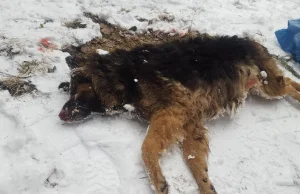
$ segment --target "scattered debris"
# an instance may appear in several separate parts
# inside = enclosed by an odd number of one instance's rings
[[[51,67],[53,68],[48,68],[48,73],[54,73],[56,70],[57,69],[56,66]]]
[[[98,23],[99,21],[99,17],[96,15],[90,12],[84,12],[83,15],[87,18],[93,19],[92,20],[93,22]]]
[[[81,20],[80,19],[76,19],[74,20],[69,22],[65,22],[63,25],[68,28],[76,29],[81,28],[86,28],[87,24],[83,24]]]
[[[77,67],[84,66],[86,63],[88,58],[92,57],[95,54],[102,54],[102,52],[99,53],[99,49],[106,51],[109,53],[113,52],[115,50],[120,49],[129,50],[137,46],[144,44],[158,44],[172,41],[179,38],[185,38],[194,37],[200,35],[199,32],[193,31],[189,31],[182,33],[179,31],[175,31],[171,37],[169,32],[167,33],[150,29],[146,32],[140,33],[132,33],[132,31],[111,24],[101,19],[97,16],[90,13],[84,13],[85,16],[93,20],[95,23],[99,23],[101,28],[102,38],[94,38],[89,42],[85,44],[78,46],[69,46],[62,49],[62,51],[70,53],[72,60]],[[203,34],[203,36],[208,36],[207,34]]]
[[[52,23],[53,21],[53,19],[49,18],[50,19],[45,19],[44,23],[40,23],[40,28],[44,28],[44,25],[48,23]]]
[[[136,19],[140,22],[147,22],[148,20],[144,18],[142,18],[139,16],[135,16]]]
[[[0,71],[0,75],[6,77],[12,77],[21,79],[25,79],[30,77],[32,76],[17,76],[13,75],[3,72]]]
[[[175,20],[175,16],[167,13],[166,13],[159,15],[159,19],[162,21],[173,22]]]
[[[56,69],[56,67],[49,67],[49,64],[47,64],[43,62],[35,60],[31,60],[33,61],[23,61],[22,64],[19,65],[18,72],[21,74],[19,75],[25,76],[23,75],[28,76],[37,73],[43,74],[48,73],[53,73]]]
[[[101,27],[103,26],[99,27],[101,28],[100,31],[105,35],[110,35],[112,32],[112,30],[106,26]]]
[[[55,167],[53,170],[46,180],[45,179],[44,186],[48,188],[53,188],[57,186],[59,181],[65,177],[64,172],[60,170],[57,170]]]
[[[20,63],[18,70],[20,74],[24,75],[28,75],[32,74],[32,73],[34,70],[35,69],[39,66],[39,62],[37,60],[33,60],[31,61],[23,61],[21,65]]]
[[[40,46],[39,50],[43,52],[45,52],[45,49],[44,48],[53,50],[57,48],[57,46],[51,42],[52,41],[48,39],[50,38],[42,38],[39,43],[40,45]]]
[[[128,29],[135,32],[136,30],[137,32],[137,27],[135,26],[132,26],[132,27]]]
[[[1,45],[0,46],[0,54],[8,57],[11,59],[12,59],[17,55],[21,54],[22,52],[21,46],[16,42],[12,41],[14,40],[10,40],[6,42],[5,42]]]
[[[53,19],[49,18],[47,20],[46,18],[44,24],[49,23],[53,23],[55,21]]]
[[[13,59],[15,55],[17,55],[21,53],[21,50],[18,48],[14,47],[10,47],[6,52],[8,57],[9,55],[10,59]]]
[[[300,79],[300,75],[296,70],[295,71],[293,67],[288,64],[288,62],[292,60],[294,58],[290,57],[289,58],[276,55],[271,55],[276,59],[277,59],[284,68],[290,72],[296,77],[299,79]]]
[[[35,91],[37,91],[37,89],[35,85],[30,82],[32,81],[26,81],[16,77],[11,77],[13,78],[10,78],[0,81],[0,89],[4,90],[8,90],[11,96],[20,96],[26,93],[31,93]]]

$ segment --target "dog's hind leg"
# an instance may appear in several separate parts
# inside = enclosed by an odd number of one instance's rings
[[[300,93],[296,88],[291,85],[287,85],[286,87],[286,91],[287,95],[291,96],[293,98],[299,102],[300,104]]]
[[[264,59],[263,66],[260,68],[263,70],[267,73],[265,77],[262,78],[260,86],[259,86],[253,91],[255,91],[259,92],[257,94],[268,99],[278,98],[279,97],[290,96],[299,102],[300,102],[300,84],[283,75],[282,71],[278,68],[274,60],[270,58],[265,60]]]
[[[265,88],[270,87],[270,88],[273,87],[272,90],[272,96],[290,96],[296,100],[300,103],[300,84],[287,77],[281,76],[276,77],[277,85],[274,81],[272,85],[266,85]]]
[[[263,85],[259,90],[262,92],[258,92],[258,95],[263,97],[267,99],[272,99],[280,97],[289,96],[296,100],[300,103],[300,84],[297,84],[299,83],[293,81],[289,78],[281,76],[280,76],[276,79],[279,80],[283,80],[276,83],[274,80],[272,84]]]
[[[289,85],[296,89],[299,93],[300,91],[300,84],[287,77],[284,78],[285,80],[286,85]]]
[[[157,194],[168,194],[168,185],[163,175],[159,164],[159,160],[163,152],[167,149],[173,144],[177,143],[181,139],[183,139],[184,133],[183,126],[184,120],[171,111],[170,110],[166,111],[160,111],[158,114],[154,115],[150,121],[150,125],[146,136],[142,146],[142,156],[144,163],[152,184]]]
[[[194,177],[198,185],[201,194],[215,194],[217,193],[215,189],[208,176],[207,156],[209,151],[209,148],[207,135],[207,131],[202,125],[198,126],[192,121],[185,126],[187,133],[182,145],[184,158]],[[194,135],[195,127],[197,132],[197,136]]]

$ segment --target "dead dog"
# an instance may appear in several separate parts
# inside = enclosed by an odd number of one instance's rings
[[[152,183],[157,194],[168,194],[168,185],[159,166],[159,159],[163,151],[167,149],[173,144],[180,143],[183,151],[183,156],[191,171],[199,187],[201,193],[210,194],[217,193],[208,176],[207,156],[209,149],[207,131],[204,126],[207,121],[226,112],[234,112],[243,104],[248,92],[268,99],[281,98],[288,95],[300,102],[300,85],[283,75],[265,47],[247,38],[229,37],[225,36],[219,37],[212,37],[204,35],[193,38],[189,38],[156,45],[149,44],[134,48],[129,51],[117,50],[107,55],[100,56],[96,54],[85,61],[86,65],[77,68],[76,59],[68,58],[68,63],[72,70],[70,88],[70,99],[63,107],[59,115],[62,120],[67,122],[82,120],[93,112],[108,114],[113,111],[124,111],[124,105],[130,105],[135,108],[135,112],[150,123],[148,131],[142,146],[142,157]],[[69,83],[65,83],[60,87],[66,87]],[[188,158],[193,155],[193,159]]]

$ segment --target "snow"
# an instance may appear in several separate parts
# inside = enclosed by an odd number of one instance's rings
[[[69,80],[69,70],[64,58],[70,54],[56,50],[72,44],[77,46],[101,35],[99,25],[84,16],[83,12],[90,12],[125,28],[136,26],[139,33],[149,28],[170,32],[184,33],[189,29],[212,34],[247,35],[256,39],[266,46],[272,54],[285,55],[276,41],[273,31],[286,27],[288,19],[296,19],[300,14],[300,0],[289,0],[284,2],[277,0],[217,0],[213,1],[197,0],[182,1],[178,0],[167,0],[163,1],[151,0],[146,1],[122,0],[99,1],[93,0],[53,0],[45,2],[40,0],[0,0],[0,72],[16,75],[18,66],[22,61],[38,60],[57,68],[54,73],[37,73],[30,78],[40,91],[36,94],[12,98],[7,91],[0,91],[0,194],[7,194],[88,194],[92,193],[105,194],[149,194],[153,193],[142,162],[140,148],[148,126],[117,116],[106,118],[96,115],[80,124],[66,124],[61,122],[57,115],[68,98],[67,94],[56,89],[60,82]],[[267,194],[276,194],[283,193],[296,194],[300,192],[300,127],[300,106],[289,98],[271,101],[249,96],[244,107],[234,118],[219,118],[208,123],[210,138],[209,174],[218,193],[227,194],[241,193],[246,194],[260,193]],[[190,194],[198,193],[196,185],[182,158],[180,149],[176,146],[165,154],[161,162],[164,174],[170,185],[171,194],[185,193]],[[70,29],[63,24],[79,18],[87,28]],[[44,47],[41,40],[45,40],[52,44],[52,48]],[[150,25],[140,18],[153,21]],[[288,71],[284,73],[295,79]],[[17,54],[12,56],[7,50]],[[296,64],[291,64],[298,70]]]
[[[109,52],[101,49],[97,49],[98,54],[101,55],[105,55],[109,54]]]
[[[261,71],[260,74],[263,79],[267,78],[267,73],[265,71]]]
[[[126,104],[123,106],[126,110],[130,111],[130,112],[135,110],[135,109],[132,105],[128,104]]]

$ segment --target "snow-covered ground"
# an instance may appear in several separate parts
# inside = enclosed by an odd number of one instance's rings
[[[215,34],[243,35],[247,34],[255,38],[268,48],[272,54],[285,55],[279,47],[274,35],[275,30],[286,27],[288,19],[296,19],[300,12],[300,0],[185,0],[68,0],[0,0],[0,72],[17,75],[17,69],[23,61],[37,60],[58,69],[53,73],[36,72],[30,79],[36,85],[40,92],[35,95],[28,95],[12,98],[7,91],[0,91],[0,194],[152,194],[140,155],[140,149],[147,126],[122,117],[103,118],[96,116],[84,123],[68,125],[63,124],[57,116],[63,104],[68,98],[67,94],[57,90],[58,83],[69,80],[69,70],[64,59],[68,54],[55,49],[43,48],[40,44],[41,38],[47,38],[57,48],[72,44],[81,44],[101,35],[99,25],[84,17],[83,12],[90,12],[126,28],[137,26],[139,31],[143,31],[149,27],[166,31],[184,32],[189,29]],[[256,194],[300,194],[300,107],[288,98],[274,101],[263,100],[255,97],[249,97],[244,108],[232,119],[226,117],[209,122],[211,151],[209,159],[209,174],[219,194]],[[171,186],[171,194],[197,194],[197,187],[182,159],[179,148],[175,148],[163,157],[161,164],[165,175]],[[81,29],[69,29],[63,24],[79,17],[87,26]],[[154,21],[150,25],[145,22],[139,22],[140,18]],[[8,56],[7,49],[18,54],[13,57]],[[171,22],[159,20],[167,17]]]

